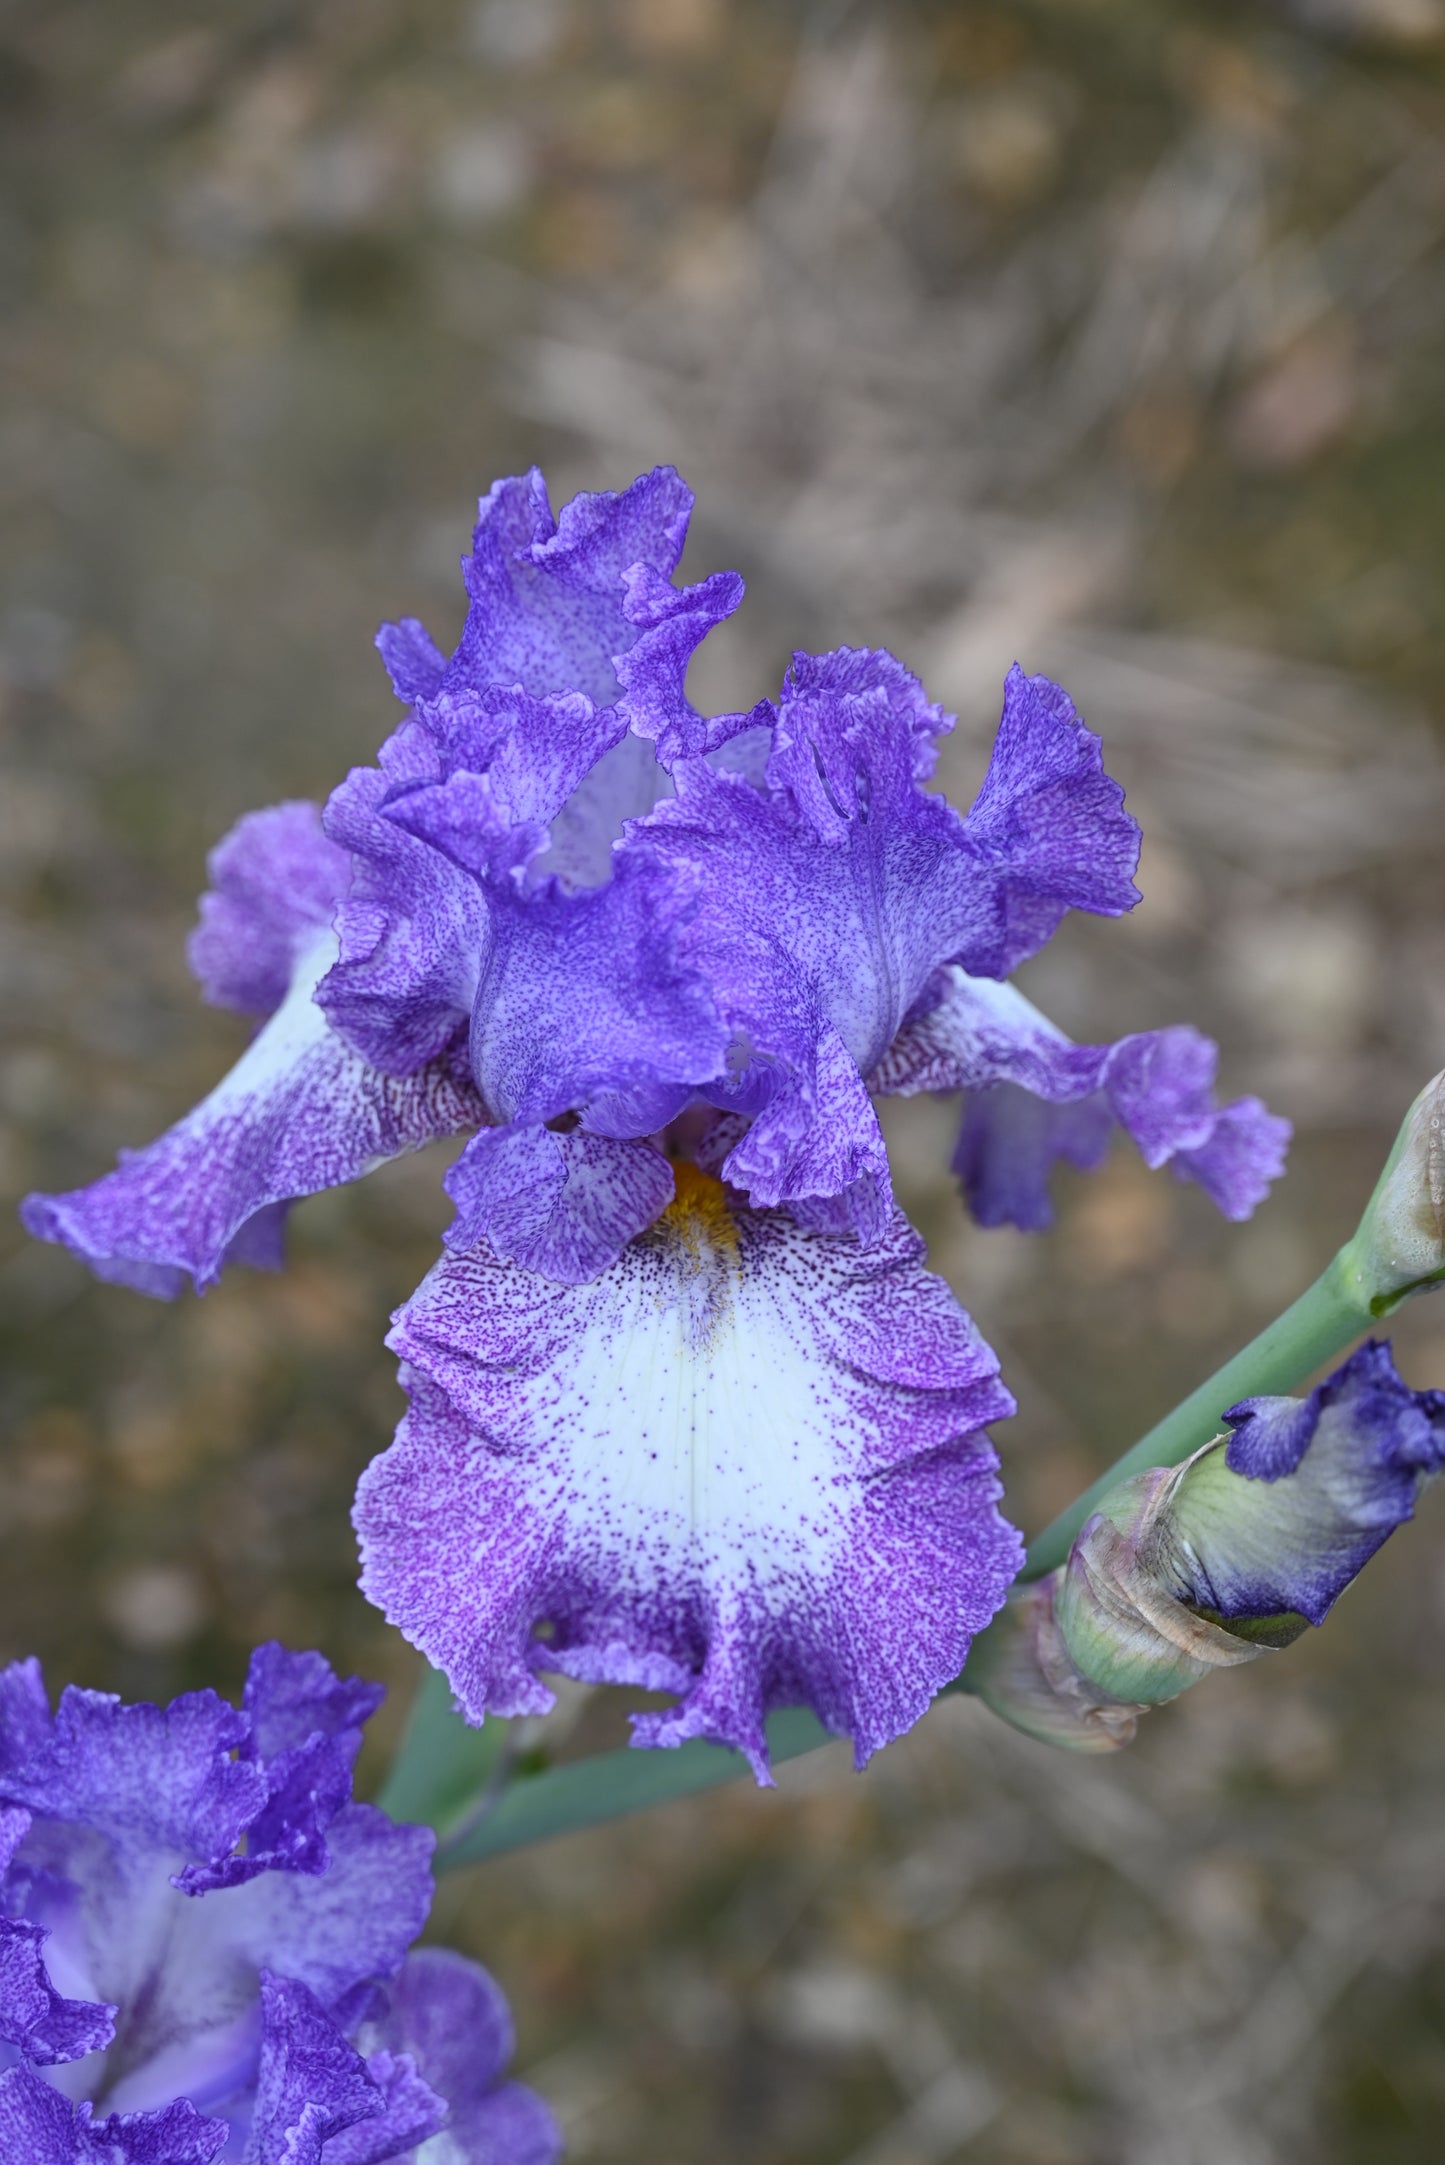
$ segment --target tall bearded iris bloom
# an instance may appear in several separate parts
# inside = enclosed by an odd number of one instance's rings
[[[430,1905],[432,1835],[351,1800],[351,1765],[380,1690],[336,1678],[321,1657],[266,1645],[253,1656],[241,1710],[203,1691],[161,1708],[68,1689],[53,1713],[35,1661],[0,1671],[0,2156],[21,2165],[419,2165],[552,2165],[560,2150],[551,2116],[531,2092],[498,2078],[511,2049],[510,2019],[498,1989],[480,1966],[437,1948],[408,1952]]]
[[[661,468],[617,496],[580,496],[555,519],[538,474],[498,484],[484,502],[465,570],[468,618],[449,660],[414,620],[378,638],[407,718],[319,813],[295,804],[251,816],[218,851],[191,956],[209,996],[267,1019],[237,1069],[177,1128],[88,1190],[29,1200],[27,1222],[112,1276],[160,1293],[212,1282],[227,1260],[274,1261],[285,1205],[440,1134],[470,1133],[446,1183],[457,1208],[441,1260],[394,1324],[412,1409],[357,1501],[366,1591],[447,1676],[470,1718],[545,1708],[544,1670],[669,1690],[677,1705],[636,1719],[637,1742],[669,1746],[698,1735],[739,1747],[767,1779],[766,1712],[802,1702],[866,1755],[915,1720],[1000,1603],[1020,1561],[985,1425],[1013,1411],[995,1361],[895,1206],[875,1097],[924,1089],[968,1092],[957,1168],[984,1222],[1044,1223],[1052,1160],[1096,1163],[1113,1124],[1241,1218],[1280,1167],[1287,1129],[1254,1100],[1215,1106],[1212,1046],[1185,1027],[1093,1047],[1072,1044],[1008,982],[1073,908],[1114,916],[1132,907],[1139,834],[1089,732],[1057,685],[1012,671],[988,777],[966,815],[927,787],[948,718],[888,653],[796,654],[778,699],[707,718],[684,692],[693,650],[742,597],[734,574],[674,584],[692,498]]]

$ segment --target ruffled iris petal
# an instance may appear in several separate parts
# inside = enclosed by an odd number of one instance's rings
[[[444,778],[446,770],[435,742],[417,722],[406,722],[383,744],[376,768],[356,768],[329,798],[324,815],[327,834],[350,854],[351,883],[337,914],[338,949],[333,965],[317,987],[317,1002],[345,1042],[387,1074],[408,1078],[452,1053],[463,1041],[475,993],[487,922],[482,892],[475,878],[446,855],[386,816],[389,805]]]
[[[727,1176],[760,1207],[787,1206],[796,1221],[810,1229],[856,1235],[866,1246],[882,1237],[893,1217],[893,1196],[886,1146],[873,1104],[852,1056],[835,1028],[820,1020],[811,1044],[799,1037],[788,1087],[775,1087],[771,1070],[745,1076],[733,1092],[715,1085],[708,1094],[719,1104],[747,1107],[749,1099],[762,1099],[758,1114],[725,1161]]]
[[[664,1204],[670,1191],[653,1158],[620,1146],[657,1131],[685,1104],[696,1079],[721,1071],[729,1037],[706,987],[676,956],[674,928],[693,906],[689,883],[616,853],[622,828],[672,787],[651,748],[611,699],[634,641],[652,641],[640,670],[681,671],[685,647],[737,601],[741,585],[730,578],[681,593],[670,584],[692,499],[670,471],[659,469],[619,497],[579,498],[553,523],[538,477],[499,486],[486,501],[466,573],[472,606],[458,651],[442,669],[417,625],[392,627],[383,644],[400,692],[414,699],[414,715],[384,750],[379,769],[356,771],[327,806],[327,831],[353,854],[354,880],[339,917],[341,954],[316,996],[338,1031],[368,1059],[398,1076],[467,1042],[472,1076],[499,1134],[478,1136],[449,1183],[460,1204],[455,1239],[495,1238],[500,1252],[567,1279],[595,1275]],[[555,1142],[539,1132],[546,1122],[578,1113],[595,1141]]]
[[[383,2101],[362,2060],[306,1986],[264,1972],[260,1980],[263,2032],[255,2105],[241,2165],[319,2165],[328,2138],[379,2113]]]
[[[240,1758],[259,1767],[266,1785],[266,1799],[247,1824],[245,1850],[185,1868],[175,1883],[191,1894],[242,1884],[266,1871],[285,1870],[322,1873],[332,1865],[326,1836],[335,1817],[350,1800],[353,1765],[362,1740],[362,1726],[384,1698],[384,1690],[358,1679],[338,1679],[319,1653],[293,1653],[272,1641],[253,1652],[242,1704],[250,1728],[240,1747]]]
[[[0,1779],[22,1765],[46,1745],[52,1735],[53,1717],[40,1662],[31,1656],[0,1669]]]
[[[736,572],[718,572],[695,586],[680,590],[648,563],[634,566],[626,576],[626,614],[637,630],[629,650],[614,657],[622,692],[618,709],[638,735],[653,740],[657,759],[664,765],[711,750],[723,739],[716,720],[705,719],[686,697],[685,680],[692,657],[706,636],[737,609],[743,597],[743,582]]]
[[[377,1810],[350,1801],[349,1770],[363,1718],[377,1703],[372,1687],[337,1679],[321,1659],[263,1647],[253,1663],[246,1709],[236,1710],[210,1693],[191,1694],[161,1708],[68,1689],[53,1720],[37,1703],[39,1679],[26,1669],[6,1673],[0,1697],[15,1714],[0,1771],[0,1798],[28,1816],[0,1892],[10,1944],[40,1946],[55,2008],[29,2007],[41,2050],[25,2049],[32,2062],[66,2059],[69,2096],[104,2094],[118,2111],[147,2114],[179,2094],[220,2109],[255,2076],[257,1979],[268,1967],[304,1986],[333,2011],[367,1981],[394,1973],[425,1920],[431,1892],[429,1829],[398,1827]],[[107,2049],[112,2011],[122,2065],[110,2069]]]
[[[900,1218],[873,1251],[801,1231],[788,1217],[729,1206],[717,1181],[679,1166],[679,1199],[591,1286],[563,1289],[476,1251],[446,1256],[399,1317],[391,1342],[403,1358],[413,1406],[394,1446],[364,1477],[357,1508],[366,1590],[447,1675],[470,1715],[538,1711],[551,1702],[540,1669],[678,1692],[676,1709],[636,1719],[636,1742],[666,1746],[701,1735],[737,1746],[766,1779],[765,1714],[776,1705],[807,1703],[864,1758],[911,1723],[963,1662],[971,1634],[993,1615],[1019,1565],[1019,1538],[997,1513],[996,1461],[982,1425],[1013,1410],[992,1356],[941,1282],[922,1270],[920,1242]]]
[[[512,2046],[509,2017],[494,1984],[474,1964],[436,1954],[402,1967],[429,1910],[433,1835],[350,1799],[350,1777],[363,1726],[382,1695],[363,1680],[338,1678],[321,1656],[267,1644],[254,1653],[240,1710],[202,1692],[159,1708],[68,1690],[53,1715],[35,1662],[0,1671],[0,2070],[0,2159],[90,2165],[200,2165],[223,2150],[240,2165],[417,2165],[447,2128],[446,2157],[479,2165],[552,2165],[556,2134],[540,2101],[498,2077]]]
[[[1012,1223],[1031,1231],[1052,1223],[1048,1176],[1059,1157],[1086,1168],[1101,1162],[1114,1123],[1124,1127],[1151,1169],[1170,1164],[1177,1176],[1200,1184],[1228,1218],[1247,1218],[1283,1165],[1290,1127],[1253,1097],[1220,1108],[1212,1095],[1218,1054],[1212,1044],[1186,1025],[1128,1036],[1111,1045],[1075,1045],[1014,988],[951,969],[941,975],[936,1005],[906,1024],[869,1081],[883,1094],[964,1089],[969,1095],[954,1164],[974,1214],[984,1224]]]
[[[606,887],[571,897],[551,885],[530,896],[507,890],[488,895],[491,935],[476,994],[471,1056],[480,1091],[506,1125],[477,1134],[446,1180],[459,1209],[450,1244],[492,1239],[499,1254],[564,1281],[594,1276],[668,1203],[671,1177],[655,1151],[638,1140],[665,1126],[691,1095],[691,1078],[721,1066],[728,1038],[706,988],[674,955],[673,926],[683,904],[675,887],[659,881],[651,866],[627,863]],[[544,1123],[580,1110],[583,1128],[566,1135],[544,1133]]]
[[[212,1858],[228,1853],[265,1799],[262,1772],[232,1756],[248,1734],[246,1718],[210,1690],[184,1695],[165,1708],[145,1704],[125,1705],[112,1695],[68,1687],[47,1733],[0,1771],[0,1795],[40,1817],[78,1827],[113,1844],[128,1869],[147,1869],[156,1858]]]
[[[442,698],[423,709],[427,733],[438,746],[443,776],[390,792],[384,806],[385,816],[477,877],[518,872],[547,851],[546,869],[568,876],[575,885],[601,884],[610,871],[610,848],[621,821],[595,836],[575,813],[556,837],[551,830],[594,769],[620,746],[626,725],[614,710],[599,710],[581,693],[536,699],[516,688],[491,687],[453,702]],[[627,812],[649,808],[656,788]]]
[[[411,2062],[386,2053],[365,2057],[349,2042],[318,1998],[302,1984],[264,1972],[261,1978],[262,2041],[255,2107],[241,2165],[379,2165],[407,2154],[446,2123],[447,2106],[420,2078]]]
[[[669,576],[680,558],[694,499],[674,469],[659,466],[619,494],[579,494],[554,518],[540,472],[497,483],[481,504],[471,553],[462,566],[470,604],[467,622],[444,682],[519,684],[537,695],[578,689],[603,705],[616,698],[613,657],[632,646],[637,631],[626,615],[624,574],[640,563]]]
[[[1139,897],[1133,882],[1140,846],[1139,828],[1123,807],[1123,790],[1103,769],[1101,739],[1085,727],[1064,690],[1045,676],[1028,676],[1015,663],[1006,680],[1004,708],[985,781],[967,818],[970,835],[994,869],[997,918],[988,940],[949,957],[976,974],[1003,978],[1047,942],[1069,908],[1113,916],[1130,910]]]
[[[628,861],[605,888],[570,897],[552,887],[533,896],[499,895],[492,902],[492,939],[476,998],[470,1054],[478,1085],[497,1114],[509,1120],[546,1120],[602,1099],[607,1105],[638,1093],[643,1124],[633,1133],[649,1133],[663,1104],[675,1101],[668,1089],[722,1066],[728,1038],[708,988],[676,955],[676,938],[694,899],[685,885],[659,877],[652,865]],[[617,1121],[606,1120],[602,1131],[618,1134]]]
[[[485,1239],[497,1257],[558,1282],[579,1284],[597,1276],[671,1203],[674,1177],[668,1162],[650,1143],[611,1139],[578,1129],[563,1134],[536,1127],[491,1129],[474,1138],[445,1180],[458,1214],[445,1236],[449,1246],[464,1250]]]
[[[208,857],[209,888],[200,901],[197,924],[188,944],[188,962],[208,1002],[264,1018],[279,1009],[293,985],[298,951],[331,927],[338,901],[346,891],[350,870],[345,853],[322,833],[318,808],[309,802],[293,801],[244,816]]]
[[[981,973],[999,973],[1046,939],[1068,906],[1115,913],[1131,906],[1138,835],[1101,763],[1098,743],[1054,685],[1012,672],[993,762],[974,809],[963,819],[922,787],[949,719],[891,655],[845,649],[820,657],[796,655],[776,716],[761,785],[700,758],[676,767],[677,800],[661,804],[628,843],[695,883],[699,898],[680,935],[680,950],[713,989],[736,1038],[729,1076],[702,1085],[712,1102],[754,1116],[754,1126],[726,1170],[759,1206],[789,1205],[812,1223],[849,1226],[866,1241],[880,1236],[893,1207],[885,1154],[861,1081],[883,1057],[941,965],[956,960]]]
[[[242,1704],[251,1727],[247,1756],[271,1763],[320,1734],[337,1745],[349,1769],[360,1746],[363,1726],[384,1700],[384,1687],[356,1678],[338,1678],[324,1657],[314,1652],[296,1652],[270,1641],[255,1650],[249,1663]]]
[[[0,1915],[0,2044],[15,2047],[32,2065],[49,2065],[76,2059],[106,2046],[114,2033],[115,2006],[66,1998],[55,1990],[45,1965],[43,1947],[48,1934],[45,1927]]]
[[[410,705],[439,691],[446,669],[446,659],[421,621],[411,616],[379,627],[374,643],[380,653],[396,694],[403,703]]]
[[[179,2100],[157,2112],[114,2114],[95,2122],[88,2104],[75,2105],[22,2065],[0,2076],[0,2156],[22,2165],[212,2165],[226,2143],[228,2131],[223,2121],[200,2115],[187,2101]]]

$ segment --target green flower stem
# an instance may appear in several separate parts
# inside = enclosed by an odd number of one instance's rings
[[[500,1747],[509,1725],[495,1721],[473,1731],[450,1711],[450,1692],[434,1672],[424,1682],[400,1754],[378,1801],[396,1817],[431,1824],[440,1832],[435,1868],[441,1872],[721,1784],[747,1772],[742,1755],[698,1740],[670,1752],[613,1751],[532,1775],[516,1773],[508,1784]],[[1063,1562],[1079,1528],[1108,1491],[1129,1474],[1147,1467],[1178,1463],[1219,1432],[1223,1409],[1245,1397],[1295,1390],[1314,1370],[1371,1326],[1371,1291],[1351,1243],[1287,1310],[1142,1438],[1029,1546],[1025,1577],[1039,1577]],[[807,1709],[788,1709],[771,1716],[767,1726],[772,1757],[782,1761],[832,1741],[830,1734]]]
[[[430,1825],[441,1831],[466,1818],[500,1769],[499,1763],[510,1725],[504,1720],[489,1720],[480,1728],[469,1726],[453,1710],[451,1686],[440,1672],[427,1667],[418,1686],[398,1752],[374,1802],[398,1822]]]
[[[484,1817],[468,1820],[452,1837],[442,1834],[434,1860],[437,1873],[474,1863],[514,1848],[602,1823],[652,1805],[720,1785],[748,1772],[747,1763],[738,1752],[695,1740],[671,1751],[614,1750],[537,1774],[517,1777]],[[770,1753],[775,1764],[837,1740],[808,1709],[794,1708],[777,1712],[766,1722]]]
[[[1372,1316],[1368,1288],[1363,1287],[1351,1244],[1343,1248],[1317,1280],[1274,1321],[1159,1422],[1030,1543],[1022,1578],[1042,1578],[1065,1561],[1077,1533],[1108,1492],[1124,1479],[1147,1468],[1178,1464],[1221,1431],[1223,1411],[1247,1396],[1290,1393],[1317,1368],[1370,1327]]]

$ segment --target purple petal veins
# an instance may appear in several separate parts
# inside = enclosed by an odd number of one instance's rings
[[[447,1675],[471,1718],[542,1710],[551,1700],[539,1670],[677,1692],[677,1708],[636,1719],[636,1742],[669,1746],[700,1735],[738,1747],[766,1779],[765,1715],[774,1706],[805,1702],[854,1743],[858,1762],[910,1724],[963,1663],[970,1637],[997,1609],[1021,1559],[1018,1536],[997,1513],[996,1459],[982,1426],[1013,1410],[991,1354],[941,1282],[922,1270],[920,1242],[900,1218],[870,1253],[728,1200],[717,1180],[679,1164],[677,1201],[600,1279],[562,1288],[475,1250],[445,1257],[398,1319],[393,1336],[413,1403],[396,1443],[365,1475],[357,1507],[366,1590]]]
[[[350,1768],[378,1691],[274,1645],[256,1651],[240,1711],[208,1693],[191,1694],[165,1709],[67,1690],[53,1716],[35,1663],[0,1672],[0,2157],[61,2159],[70,2165],[162,2165],[224,2156],[242,2165],[400,2165],[437,2131],[456,2132],[455,2156],[472,2158],[468,2128],[495,2108],[502,2133],[515,2118],[518,2138],[484,2153],[498,2165],[551,2165],[556,2134],[541,2104],[498,2079],[511,2042],[494,1985],[474,1964],[409,1956],[430,1904],[432,1835],[351,1800]],[[410,2039],[456,2017],[451,2064],[434,2050],[435,2081],[420,2070]]]

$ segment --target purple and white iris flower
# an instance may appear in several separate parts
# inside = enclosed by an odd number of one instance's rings
[[[498,1988],[480,1966],[444,1949],[410,1950],[430,1907],[432,1834],[351,1800],[351,1766],[380,1689],[336,1678],[319,1654],[292,1654],[273,1644],[256,1650],[239,1711],[206,1690],[159,1707],[70,1688],[53,1712],[34,1660],[0,1671],[0,2157],[20,2165],[362,2165],[552,2165],[560,2150],[552,2116],[533,2093],[500,2077],[513,2045],[510,2018]]]
[[[469,614],[450,660],[414,619],[384,629],[377,641],[408,714],[371,767],[354,771],[323,811],[290,804],[246,818],[217,852],[191,956],[207,996],[264,1019],[232,1075],[176,1128],[88,1189],[28,1201],[31,1230],[68,1244],[100,1273],[161,1294],[212,1283],[227,1260],[276,1261],[285,1206],[438,1135],[470,1134],[446,1181],[457,1210],[441,1260],[395,1323],[412,1408],[357,1502],[366,1591],[448,1677],[469,1719],[547,1706],[541,1670],[667,1689],[679,1703],[635,1724],[646,1745],[704,1736],[740,1748],[767,1779],[766,1713],[803,1702],[866,1756],[917,1718],[1000,1604],[1021,1560],[985,1427],[1014,1409],[993,1355],[937,1278],[894,1201],[875,1097],[933,1089],[968,1093],[956,1165],[984,1222],[1046,1223],[1051,1162],[1097,1163],[1113,1124],[1236,1217],[1247,1216],[1280,1166],[1288,1129],[1253,1099],[1214,1104],[1214,1048],[1187,1027],[1087,1047],[1070,1043],[1008,981],[1073,908],[1114,916],[1132,907],[1139,834],[1090,734],[1059,687],[1012,670],[990,771],[966,815],[927,787],[948,718],[888,653],[796,654],[778,699],[706,718],[685,697],[690,655],[742,597],[735,574],[674,584],[692,499],[675,472],[659,468],[619,495],[580,496],[555,518],[539,474],[499,483],[484,502],[464,570]]]

